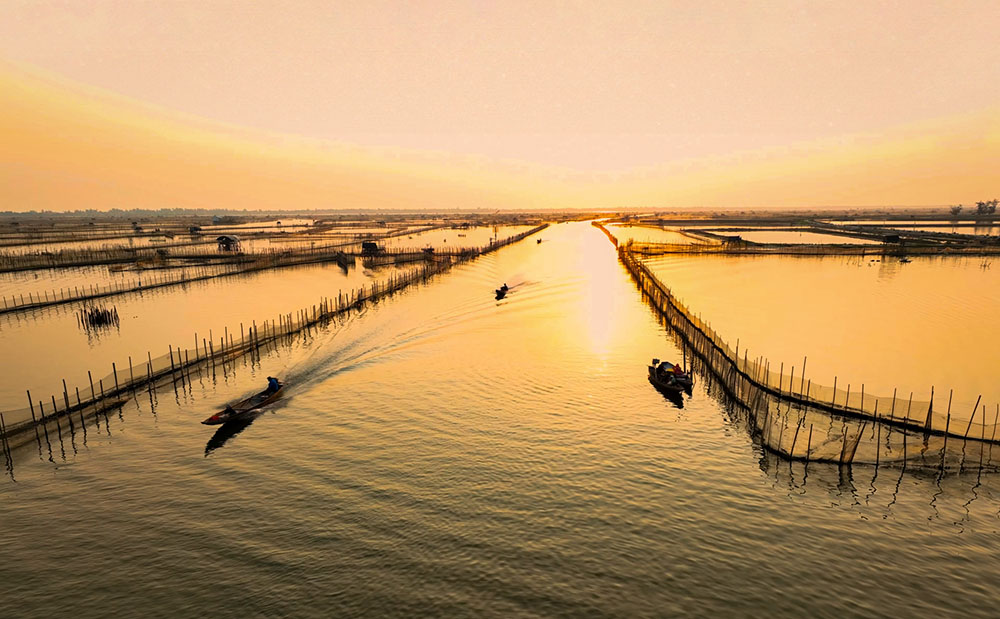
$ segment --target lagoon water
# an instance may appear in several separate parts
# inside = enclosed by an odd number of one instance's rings
[[[604,234],[586,224],[565,224],[486,256],[283,346],[254,363],[244,359],[228,372],[204,373],[187,385],[141,393],[118,412],[15,451],[12,471],[0,486],[0,568],[5,616],[355,616],[775,616],[995,616],[995,584],[1000,576],[1000,478],[990,474],[949,474],[780,462],[760,450],[737,415],[708,390],[703,376],[680,408],[648,385],[645,366],[652,356],[676,360],[681,354],[620,266]],[[198,424],[221,404],[259,388],[270,373],[289,383],[286,396],[235,435]],[[491,290],[505,280],[513,290],[497,303]]]
[[[907,264],[894,256],[751,256],[743,255],[663,256],[647,261],[651,269],[669,286],[678,299],[710,321],[714,329],[733,346],[738,341],[751,358],[766,357],[775,371],[783,364],[787,375],[793,365],[799,378],[805,361],[807,381],[831,387],[836,379],[841,389],[851,383],[856,394],[863,383],[868,394],[890,396],[895,388],[905,399],[911,391],[916,399],[928,399],[931,386],[936,388],[936,406],[944,411],[951,389],[955,409],[966,420],[980,395],[992,421],[1000,398],[1000,385],[992,368],[1000,367],[1000,323],[994,318],[1000,311],[1000,272],[990,267],[990,259],[971,257],[916,256]]]

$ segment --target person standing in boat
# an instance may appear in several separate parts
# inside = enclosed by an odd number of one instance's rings
[[[280,389],[281,385],[280,381],[277,378],[270,376],[267,377],[268,385],[265,393],[275,393]]]

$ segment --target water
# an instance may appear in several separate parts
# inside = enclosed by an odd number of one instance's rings
[[[413,234],[405,234],[385,239],[377,240],[379,245],[391,251],[410,249],[418,250],[430,246],[443,250],[486,246],[495,238],[501,239],[511,237],[528,230],[533,226],[499,226],[495,228],[491,226],[480,226],[461,229],[441,228]]]
[[[896,388],[904,399],[912,391],[917,399],[928,399],[931,386],[936,386],[936,407],[945,411],[949,390],[954,389],[954,405],[966,419],[980,394],[992,417],[1000,397],[1000,387],[992,370],[1000,364],[1000,324],[993,318],[1000,313],[1000,271],[982,267],[983,258],[918,256],[906,264],[893,257],[708,255],[663,257],[647,262],[652,270],[690,310],[701,314],[732,347],[738,340],[751,359],[761,355],[770,360],[772,370],[795,367],[800,378],[806,356],[807,379],[818,385],[832,386],[836,376],[840,389],[851,383],[856,394],[864,383],[867,393],[890,397]]]
[[[938,226],[895,227],[901,231],[920,231],[970,235],[981,236],[995,236],[1000,234],[1000,227],[996,227],[991,225],[973,226],[958,226],[954,225],[944,226],[940,225]]]
[[[227,328],[239,340],[241,324],[247,329],[255,322],[259,325],[281,314],[317,304],[323,296],[332,298],[403,272],[405,268],[385,267],[371,271],[357,266],[345,273],[334,263],[260,271],[120,295],[94,301],[97,306],[117,308],[121,325],[109,329],[85,330],[78,325],[76,314],[82,305],[77,303],[0,316],[0,349],[18,352],[18,363],[5,366],[5,379],[0,385],[0,410],[25,407],[27,403],[25,390],[29,390],[39,399],[50,402],[50,394],[62,394],[62,379],[66,379],[71,395],[75,387],[89,388],[87,372],[91,370],[95,383],[110,372],[113,362],[124,372],[129,355],[137,365],[147,358],[147,351],[154,357],[168,354],[168,347],[193,348],[196,333],[199,341],[212,335],[215,348]]]
[[[524,242],[488,255],[264,357],[258,366],[242,361],[233,374],[197,377],[189,388],[140,395],[122,410],[62,440],[17,450],[12,481],[0,486],[5,616],[34,616],[72,611],[76,616],[615,616],[732,615],[755,616],[993,616],[1000,486],[994,476],[917,474],[888,469],[780,463],[762,453],[734,416],[699,383],[680,409],[647,384],[644,366],[652,356],[677,359],[679,354],[618,263],[604,234],[584,223],[544,230],[545,243]],[[223,403],[257,389],[269,373],[289,381],[288,395],[234,437],[210,441],[214,429],[196,423]],[[513,288],[505,301],[494,301],[491,290],[504,280]]]
[[[734,232],[724,232],[720,234],[740,236],[744,240],[757,243],[813,244],[875,244],[880,242],[875,240],[811,232],[771,230],[742,230]]]
[[[682,244],[689,244],[695,241],[692,237],[681,233],[674,229],[656,228],[644,226],[610,225],[607,229],[623,244],[630,240],[638,242]]]

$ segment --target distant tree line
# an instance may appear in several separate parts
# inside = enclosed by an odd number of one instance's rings
[[[975,215],[994,215],[1000,202],[997,198],[992,200],[982,201],[977,201]],[[958,216],[964,208],[964,205],[960,204],[949,207],[952,216]]]

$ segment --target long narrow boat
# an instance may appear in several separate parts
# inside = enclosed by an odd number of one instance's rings
[[[283,383],[277,391],[271,392],[267,390],[263,391],[227,407],[221,411],[202,421],[203,424],[210,425],[217,425],[238,419],[253,411],[262,407],[278,399],[283,394],[284,388]]]

